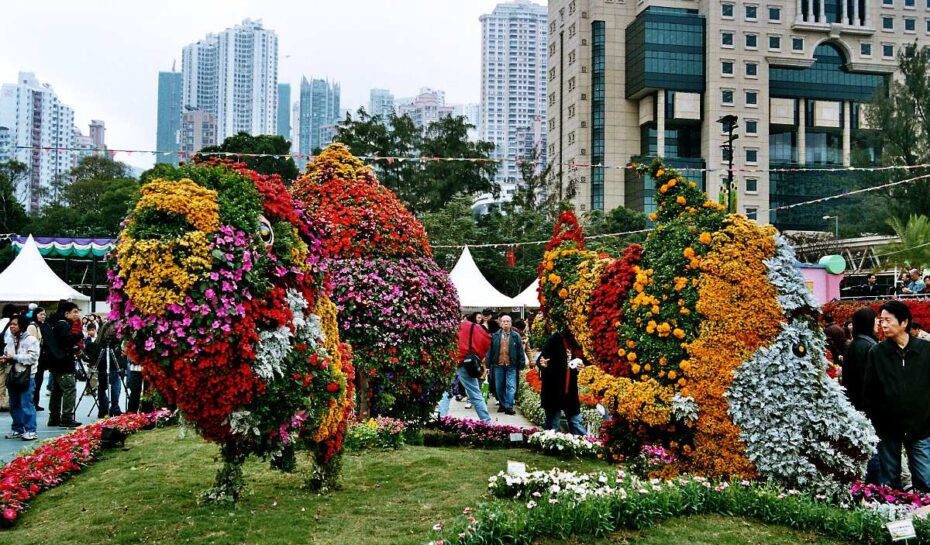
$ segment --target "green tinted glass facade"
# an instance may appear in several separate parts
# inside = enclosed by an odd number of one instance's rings
[[[626,98],[636,98],[651,91],[659,89],[703,93],[705,88],[704,54],[705,40],[705,19],[694,10],[652,7],[643,11],[626,29]]]
[[[877,88],[884,84],[885,76],[880,75],[848,72],[845,67],[846,61],[838,48],[832,44],[826,43],[817,47],[814,53],[814,64],[808,69],[797,69],[782,67],[769,67],[770,85],[770,96],[781,98],[803,98],[838,101],[851,101],[870,102]]]
[[[591,156],[592,164],[599,165],[604,163],[605,155],[605,129],[604,124],[605,102],[605,71],[606,67],[605,50],[605,21],[592,21],[592,86],[591,129],[592,133]],[[604,210],[604,168],[592,167],[591,174],[591,210]]]

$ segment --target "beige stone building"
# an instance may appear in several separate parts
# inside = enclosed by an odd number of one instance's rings
[[[833,193],[836,176],[790,170],[798,168],[827,168],[874,163],[880,151],[873,131],[868,131],[864,107],[896,70],[898,49],[916,41],[921,47],[930,44],[930,0],[550,0],[548,62],[548,157],[564,192],[574,188],[576,209],[586,211],[624,206],[650,213],[654,207],[652,182],[622,167],[657,156],[704,184],[711,197],[716,199],[727,176],[726,137],[720,117],[738,115],[738,138],[734,144],[734,182],[738,189],[738,211],[789,229],[816,228],[824,210],[806,206],[804,212],[769,214],[771,208]]]

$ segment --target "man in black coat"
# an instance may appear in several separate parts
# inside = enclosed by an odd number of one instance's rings
[[[540,375],[542,383],[541,403],[546,415],[545,429],[558,431],[560,426],[560,416],[564,411],[571,434],[586,436],[587,432],[581,419],[577,379],[578,373],[585,365],[579,361],[580,352],[569,331],[553,333],[544,344],[537,362],[540,368]]]
[[[930,492],[930,393],[930,343],[908,335],[908,326],[912,319],[910,311],[902,302],[894,300],[880,306],[880,323],[886,339],[869,350],[863,386],[863,402],[866,413],[871,420],[881,441],[878,446],[880,466],[880,483],[900,489],[901,461],[902,445],[907,454],[915,490],[924,493]]]
[[[51,329],[51,335],[47,338],[43,337],[48,354],[48,368],[51,373],[51,391],[49,403],[49,418],[48,425],[72,428],[80,426],[80,422],[76,422],[74,418],[76,399],[75,358],[78,350],[78,344],[83,338],[83,334],[73,332],[73,322],[80,319],[80,311],[76,304],[67,301],[61,303],[57,312],[47,320]]]

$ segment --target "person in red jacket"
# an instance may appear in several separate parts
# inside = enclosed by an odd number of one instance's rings
[[[468,354],[475,354],[483,360],[490,346],[490,335],[485,328],[478,324],[476,318],[477,313],[473,313],[461,322],[458,331],[458,357],[459,365],[456,371],[460,384],[464,387],[468,397],[478,416],[483,422],[491,423],[491,418],[482,394],[479,379],[471,377],[464,368],[463,363]],[[439,417],[445,416],[449,412],[450,394],[446,390],[439,406]],[[484,375],[480,380],[484,381]]]

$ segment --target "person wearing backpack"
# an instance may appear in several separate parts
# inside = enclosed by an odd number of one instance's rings
[[[481,391],[480,381],[487,375],[487,370],[479,377],[472,376],[466,360],[477,360],[482,366],[484,357],[490,345],[490,335],[485,328],[477,323],[476,314],[472,314],[460,323],[458,335],[458,357],[459,365],[456,371],[460,383],[465,389],[468,397],[480,420],[487,423],[491,423],[491,418]],[[449,413],[450,397],[448,390],[444,392],[439,407],[439,417],[445,416]]]
[[[65,301],[60,304],[58,311],[49,318],[51,325],[51,334],[44,337],[49,354],[48,366],[51,376],[52,389],[49,402],[49,426],[72,428],[82,425],[74,419],[76,399],[75,359],[78,349],[78,343],[84,339],[82,333],[73,331],[73,322],[80,319],[80,310],[74,302]]]

